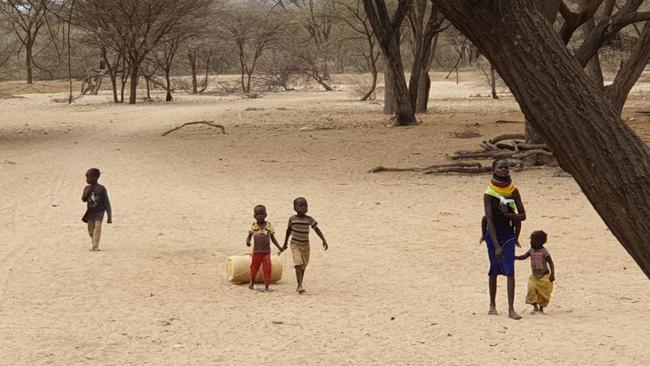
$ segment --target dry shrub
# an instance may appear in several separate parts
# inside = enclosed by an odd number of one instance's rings
[[[349,91],[350,95],[356,99],[360,99],[366,95],[372,86],[372,79],[365,77],[354,77],[352,82],[350,85]],[[377,99],[378,87],[375,87],[372,93],[367,100],[371,101],[375,101]]]

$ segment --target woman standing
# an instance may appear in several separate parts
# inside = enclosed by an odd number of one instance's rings
[[[490,184],[484,193],[485,225],[485,234],[484,238],[487,243],[488,253],[490,263],[489,276],[490,309],[488,314],[493,315],[497,314],[495,301],[497,285],[497,275],[507,276],[507,286],[509,313],[510,318],[518,320],[522,317],[514,311],[514,302],[515,282],[514,273],[515,245],[519,246],[518,240],[521,229],[521,222],[526,219],[525,210],[519,192],[512,182],[509,172],[508,161],[503,159],[493,161],[493,174]]]

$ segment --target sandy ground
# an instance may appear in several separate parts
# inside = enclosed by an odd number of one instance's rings
[[[486,248],[478,243],[482,193],[489,176],[432,176],[413,173],[366,174],[375,165],[414,166],[441,162],[455,149],[474,148],[483,138],[453,139],[453,131],[471,129],[487,136],[523,130],[523,124],[494,124],[497,119],[523,120],[513,99],[505,94],[498,102],[486,98],[488,92],[480,81],[446,82],[438,75],[432,89],[432,112],[421,116],[422,124],[413,128],[392,128],[377,104],[356,102],[344,86],[330,93],[309,91],[268,94],[256,100],[235,96],[178,96],[174,104],[145,103],[134,106],[108,104],[109,94],[82,98],[71,106],[53,101],[65,94],[25,94],[22,99],[0,99],[0,336],[0,365],[238,365],[254,363],[318,365],[501,365],[512,362],[524,365],[643,365],[650,359],[649,343],[650,305],[648,280],[606,228],[571,178],[554,178],[551,167],[513,174],[529,214],[522,235],[541,228],[550,234],[548,246],[557,266],[556,288],[547,315],[528,315],[524,300],[529,263],[518,263],[516,307],[525,317],[519,322],[506,318],[505,280],[499,281],[498,306],[501,316],[488,316]],[[225,281],[225,258],[246,252],[244,241],[255,204],[266,204],[271,222],[283,232],[295,196],[305,196],[331,247],[324,253],[315,237],[303,296],[297,295],[290,256],[282,255],[285,275],[272,294],[253,292]],[[80,199],[86,168],[100,167],[114,207],[114,225],[105,225],[100,253],[92,253],[81,216],[85,208]],[[650,138],[649,117],[634,112],[645,107],[649,84],[638,86],[625,114],[646,141]],[[205,119],[225,124],[228,134],[201,127],[184,129],[162,138],[159,134],[182,122]]]

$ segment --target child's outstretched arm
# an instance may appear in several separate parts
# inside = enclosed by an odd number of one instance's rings
[[[323,234],[317,225],[315,228],[314,226],[314,230],[319,237],[322,241],[322,244],[325,250],[329,249],[328,248],[328,244]]]
[[[524,260],[528,258],[529,256],[530,258],[530,250],[528,251],[524,254],[519,256],[515,256],[515,259],[518,260]]]
[[[289,221],[286,232],[283,246],[283,250],[286,250],[288,247],[288,241],[290,236],[292,232],[292,227],[291,220],[289,220]]]
[[[277,247],[280,252],[283,252],[284,249],[279,244],[274,235],[275,234],[270,234],[270,236],[271,240],[276,247]]]
[[[253,234],[252,232],[249,232],[246,240],[246,246],[249,247],[251,246],[251,241]]]
[[[555,270],[554,263],[550,255],[550,253],[547,258],[547,259],[550,269],[551,272],[549,278],[550,281],[553,282],[555,281]]]

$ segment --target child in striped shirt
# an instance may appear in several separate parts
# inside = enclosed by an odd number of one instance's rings
[[[322,241],[322,245],[326,251],[328,248],[328,244],[316,221],[311,217],[306,215],[308,208],[308,204],[305,198],[301,197],[295,199],[293,203],[296,214],[292,216],[289,220],[284,242],[283,249],[287,249],[287,244],[290,236],[291,238],[291,249],[296,273],[297,283],[297,287],[296,291],[300,294],[304,293],[305,291],[302,285],[306,267],[309,261],[310,252],[309,237],[309,228],[313,228],[316,233]]]

